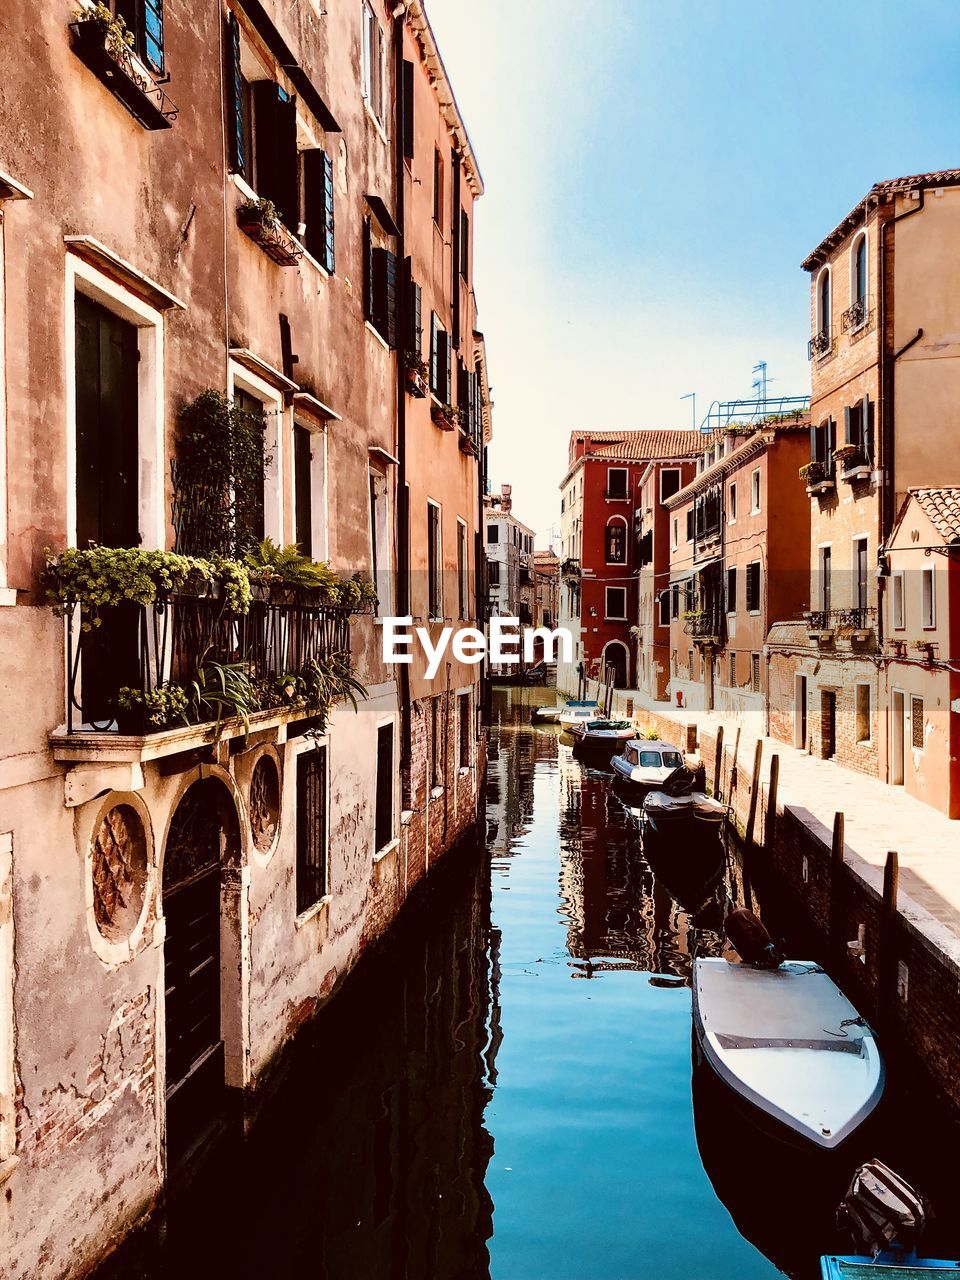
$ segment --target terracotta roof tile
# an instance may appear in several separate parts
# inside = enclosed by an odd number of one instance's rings
[[[614,433],[584,433],[579,437],[591,444],[588,450],[589,456],[627,460],[644,461],[697,455],[705,446],[705,439],[697,430],[645,429]],[[598,449],[591,446],[596,442],[602,442]]]
[[[947,542],[960,541],[960,487],[942,488],[911,489],[910,492],[938,531]]]
[[[947,169],[885,180],[875,183],[871,189],[816,247],[801,264],[803,269],[809,270],[820,264],[832,249],[863,217],[869,203],[877,203],[881,197],[920,188],[934,188],[960,185],[960,169]]]

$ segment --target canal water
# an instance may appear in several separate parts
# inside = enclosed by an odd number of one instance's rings
[[[741,1141],[742,1126],[730,1103],[692,1067],[690,976],[693,954],[721,954],[721,907],[751,894],[732,856],[709,885],[682,883],[644,858],[635,814],[616,797],[606,771],[581,764],[556,729],[530,726],[530,702],[553,701],[552,691],[495,691],[487,791],[485,845],[456,851],[412,899],[386,942],[370,953],[299,1042],[251,1133],[222,1149],[102,1271],[103,1280],[277,1276],[321,1280],[758,1280],[784,1273],[813,1280],[820,1252],[836,1246],[831,1213],[850,1168],[823,1176],[796,1159]]]

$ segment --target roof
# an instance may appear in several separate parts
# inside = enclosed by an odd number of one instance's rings
[[[581,462],[588,459],[645,462],[695,456],[704,448],[704,438],[698,430],[664,429],[629,429],[621,431],[576,431],[571,433],[569,445],[571,452],[576,444],[587,444],[585,452],[578,457],[571,457],[566,474],[561,482],[561,488],[566,484],[571,474]]]
[[[664,501],[663,505],[670,510],[682,505],[711,488],[720,480],[737,471],[744,463],[767,450],[780,434],[798,432],[808,433],[811,421],[809,415],[798,415],[787,420],[759,424],[754,428],[746,428],[741,432],[734,433],[735,444],[734,448],[691,479],[686,485]],[[728,433],[717,431],[706,437],[705,444],[709,446],[721,439]]]
[[[437,93],[442,117],[454,136],[463,159],[468,184],[475,198],[481,196],[484,190],[483,180],[469,136],[422,0],[409,0],[407,11],[411,30],[419,44],[422,58]]]
[[[801,264],[803,269],[810,270],[819,265],[833,248],[857,225],[862,221],[869,207],[881,203],[886,198],[917,189],[937,188],[960,185],[960,169],[948,169],[884,180],[876,183],[870,190],[821,242],[816,247]]]
[[[949,488],[935,488],[913,489],[909,491],[936,529],[947,542],[960,542],[960,486]]]

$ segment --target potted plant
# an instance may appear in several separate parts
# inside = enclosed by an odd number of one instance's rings
[[[805,481],[808,489],[812,489],[820,485],[828,483],[827,469],[825,463],[819,460],[812,460],[799,468],[799,477]]]
[[[268,256],[280,266],[295,266],[304,253],[303,248],[288,234],[276,205],[268,198],[245,199],[237,208],[237,221],[240,229],[264,249]]]
[[[147,732],[159,731],[177,723],[188,724],[188,700],[185,691],[177,684],[166,682],[147,692],[124,686],[118,692],[117,725],[121,733],[140,736]]]
[[[84,5],[75,10],[73,17],[78,39],[83,40],[88,38],[98,40],[115,60],[122,63],[134,48],[134,35],[128,29],[122,16],[113,14],[106,4],[98,2],[90,6]]]
[[[453,431],[457,424],[458,417],[457,410],[449,403],[436,404],[432,407],[431,414],[434,423],[441,429],[447,431]]]
[[[407,350],[404,356],[407,392],[417,398],[424,398],[428,392],[428,366],[419,351]]]

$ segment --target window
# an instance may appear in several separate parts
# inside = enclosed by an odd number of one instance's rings
[[[620,519],[613,519],[606,526],[606,563],[611,564],[626,564],[626,523]]]
[[[754,514],[759,512],[761,508],[761,480],[760,469],[758,468],[751,473],[751,512]]]
[[[871,688],[869,684],[863,683],[856,684],[855,721],[856,743],[870,742],[871,737]]]
[[[441,509],[435,502],[429,501],[427,507],[428,541],[428,612],[431,620],[439,620],[443,618],[442,582]]]
[[[377,733],[376,788],[375,805],[375,852],[379,852],[392,842],[394,835],[394,722],[378,726]]]
[[[296,909],[298,916],[316,904],[328,893],[327,751],[326,744],[302,752],[297,756],[296,789]]]
[[[443,200],[444,173],[442,156],[439,149],[435,149],[434,162],[433,207],[433,219],[438,228],[442,228]]]
[[[333,274],[335,270],[335,221],[333,163],[331,157],[323,150],[311,149],[301,152],[302,221],[305,225],[304,244],[307,251],[328,273]]]
[[[897,571],[892,576],[892,611],[893,615],[892,624],[894,629],[902,630],[905,626],[904,589],[904,571]]]
[[[867,293],[867,247],[866,232],[859,235],[856,241],[852,258],[851,301],[856,303],[865,301]]]
[[[399,289],[399,275],[397,258],[390,250],[374,243],[371,219],[365,218],[363,224],[365,279],[364,297],[366,317],[390,348],[396,348],[398,335]]]
[[[163,0],[116,0],[115,12],[118,17],[122,17],[134,40],[133,50],[152,71],[160,75],[164,74]]]
[[[605,618],[615,620],[626,620],[626,589],[622,587],[609,587],[605,587]]]
[[[868,606],[868,538],[855,538],[853,546],[853,552],[855,579],[855,607],[859,610],[866,610]]]
[[[294,429],[295,541],[301,553],[310,557],[314,557],[313,540],[313,508],[312,457],[313,450],[312,433],[305,427],[296,422]]]
[[[692,542],[695,534],[695,517],[696,513],[694,507],[690,507],[686,512],[686,542]]]
[[[261,542],[265,536],[265,485],[262,479],[247,493],[235,495],[234,500],[237,524],[243,529],[252,542]],[[260,419],[266,430],[266,412],[264,402],[250,392],[239,386],[235,386],[233,396],[234,406],[251,417]]]
[[[758,612],[761,607],[761,567],[759,561],[753,561],[746,566],[746,608],[748,612]]]
[[[729,685],[732,689],[737,687],[737,656],[735,651],[729,652]]]
[[[728,496],[728,523],[735,524],[737,519],[737,487],[735,483],[729,485]]]
[[[672,548],[677,550],[679,542],[679,519],[675,516],[672,523]]]
[[[760,653],[751,653],[751,690],[754,692],[760,692],[761,687],[760,666]]]
[[[488,582],[490,587],[495,588],[499,588],[500,584],[500,561],[488,560]]]
[[[459,765],[461,769],[470,768],[471,758],[471,711],[470,704],[471,700],[469,692],[460,695],[458,699],[459,705]]]
[[[818,426],[811,425],[810,431],[811,437],[811,462],[819,463],[822,469],[822,479],[828,479],[833,476],[834,466],[833,453],[836,446],[836,424],[833,418],[824,419]]]
[[[470,242],[470,230],[469,217],[465,210],[461,209],[460,214],[460,242],[459,246],[460,256],[459,268],[461,277],[466,282],[469,278]]]
[[[362,8],[362,86],[363,96],[373,116],[382,126],[384,119],[384,38],[383,31],[371,5],[368,0],[364,0]]]
[[[430,699],[430,780],[431,788],[435,789],[443,786],[444,778],[442,751],[442,729],[441,700],[439,695]]]
[[[440,323],[436,314],[431,312],[430,389],[440,402],[445,404],[450,402],[451,369],[451,350],[449,336]]]
[[[820,606],[822,611],[827,612],[831,611],[832,587],[831,577],[832,569],[832,557],[831,546],[819,547],[819,584]]]
[[[405,158],[412,159],[415,153],[414,76],[415,69],[412,61],[404,59],[402,65],[401,97],[402,105],[401,111],[403,154]]]
[[[660,500],[662,502],[680,490],[680,469],[671,468],[660,471]]]
[[[727,588],[726,611],[730,614],[736,613],[737,607],[737,572],[736,567],[730,567],[727,571]]]
[[[469,618],[468,563],[467,528],[466,524],[463,520],[458,518],[457,523],[457,567],[458,589],[458,616],[461,621]]]
[[[372,578],[377,594],[378,601],[377,610],[379,616],[389,616],[393,613],[391,559],[391,523],[389,507],[389,486],[387,477],[382,471],[372,469],[369,474],[371,549]]]
[[[607,498],[616,499],[626,499],[628,495],[628,470],[624,468],[608,468]]]
[[[671,618],[675,620],[679,618],[679,583],[673,583],[670,590],[671,604]]]
[[[670,596],[671,594],[669,590],[662,590],[658,596],[659,616],[659,625],[668,627],[670,619]]]
[[[922,567],[921,572],[921,621],[924,629],[933,629],[936,624],[935,589],[934,571],[933,567]]]
[[[817,283],[817,334],[822,338],[823,350],[829,349],[831,334],[831,275],[830,268],[826,266],[821,270]]]
[[[911,696],[911,740],[913,749],[922,750],[924,746],[924,705],[922,697]]]
[[[694,678],[694,655],[692,651],[688,651],[687,658],[687,673],[688,679],[693,680]]]
[[[499,525],[495,524],[488,524],[487,529],[487,544],[497,544],[499,541]]]
[[[231,81],[232,94],[231,167],[256,189],[258,196],[274,204],[284,225],[295,232],[301,219],[301,161],[297,143],[297,101],[268,77],[247,82],[240,68],[240,48],[237,34]]]

